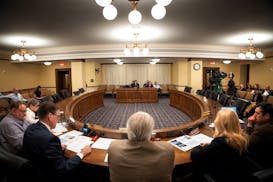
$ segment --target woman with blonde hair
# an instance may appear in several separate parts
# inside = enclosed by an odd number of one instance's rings
[[[238,116],[234,111],[230,110],[220,110],[217,114],[216,118],[214,122],[215,128],[214,138],[210,144],[204,144],[193,149],[191,153],[191,158],[196,166],[196,176],[197,181],[201,181],[201,178],[206,174],[213,178],[216,182],[219,181],[223,182],[228,181],[245,181],[250,173],[247,162],[244,156],[246,152],[248,144],[248,139],[246,135],[241,128]]]

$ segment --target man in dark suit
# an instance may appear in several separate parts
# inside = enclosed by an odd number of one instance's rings
[[[155,181],[158,182],[171,182],[172,173],[174,166],[174,150],[172,146],[168,142],[154,141],[155,142],[150,141],[154,124],[154,120],[148,113],[142,112],[138,112],[129,117],[127,124],[128,140],[117,140],[112,142],[108,150],[108,161],[109,165],[110,175],[111,182],[141,182],[151,182]]]
[[[28,128],[25,132],[23,140],[23,145],[26,156],[28,158],[32,161],[34,166],[41,172],[41,176],[44,181],[54,180],[59,181],[67,181],[68,179],[72,179],[70,176],[81,162],[82,158],[86,155],[91,152],[91,148],[89,146],[85,146],[82,150],[70,159],[66,159],[63,154],[63,150],[65,149],[65,146],[62,146],[59,138],[51,133],[51,129],[55,129],[58,119],[59,112],[56,106],[53,102],[46,101],[41,104],[39,108],[38,113],[39,121],[36,123],[28,127]]]

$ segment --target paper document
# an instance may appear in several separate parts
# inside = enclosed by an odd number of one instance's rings
[[[111,142],[115,140],[115,139],[108,138],[104,138],[100,137],[101,138],[98,138],[94,144],[93,144],[91,148],[101,149],[106,150],[109,148]]]
[[[193,135],[195,136],[184,135],[176,138],[169,141],[168,142],[172,144],[174,146],[181,150],[186,151],[187,151],[201,144],[202,143],[207,143],[211,142],[213,138],[212,138],[200,133],[201,134]]]
[[[51,130],[53,134],[57,136],[63,133],[68,131],[66,127],[66,123],[57,123],[55,128]]]
[[[67,144],[67,142],[72,140],[73,139],[77,136],[83,135],[83,133],[79,131],[75,130],[71,130],[73,131],[70,131],[64,134],[59,136],[60,140],[61,140],[61,144]]]
[[[65,145],[67,145],[67,149],[75,152],[79,152],[85,147],[83,146],[90,145],[93,143],[93,142],[90,137],[84,136],[76,136],[75,138],[70,141]]]

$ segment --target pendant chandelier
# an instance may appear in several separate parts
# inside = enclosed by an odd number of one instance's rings
[[[14,50],[12,56],[11,54],[11,59],[14,60],[19,60],[21,62],[25,60],[32,61],[33,61],[37,59],[37,57],[32,50],[29,50],[25,48],[26,41],[24,40],[20,41],[22,42],[22,48],[18,50]]]
[[[249,38],[248,41],[249,39],[249,47],[246,49],[241,49],[239,54],[238,55],[239,58],[242,59],[250,58],[251,59],[255,59],[256,57],[259,58],[263,58],[264,54],[262,52],[260,48],[254,48],[252,41],[253,41],[253,38]]]
[[[117,9],[114,5],[112,5],[113,0],[96,0],[96,3],[101,6],[104,7],[103,10],[103,16],[108,20],[114,20],[118,14]],[[151,14],[154,19],[159,20],[165,17],[166,11],[166,10],[165,6],[169,5],[172,1],[173,0],[156,0],[156,3],[158,3],[154,5],[151,10]],[[132,3],[133,10],[129,13],[128,18],[129,22],[132,24],[138,24],[141,22],[142,18],[141,12],[137,10],[137,5],[140,0],[127,0]]]
[[[135,41],[130,47],[130,44],[126,44],[126,46],[124,50],[125,57],[126,56],[130,56],[132,52],[133,54],[133,56],[139,56],[141,51],[143,56],[147,56],[149,52],[149,48],[148,48],[147,44],[142,44],[138,43],[138,39],[137,38],[139,35],[139,33],[135,33],[133,34],[135,37]],[[142,51],[141,49],[142,47]]]

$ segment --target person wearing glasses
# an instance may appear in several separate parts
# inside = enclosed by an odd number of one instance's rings
[[[10,152],[18,155],[22,154],[23,136],[25,131],[30,124],[30,123],[24,120],[24,118],[26,114],[27,108],[25,104],[21,101],[12,101],[10,105],[9,112],[9,114],[3,118],[3,119],[0,123],[0,145],[6,150]]]
[[[63,154],[63,151],[66,146],[62,145],[60,139],[50,131],[55,128],[58,121],[59,111],[54,103],[49,101],[45,101],[40,104],[38,111],[38,115],[39,121],[36,123],[29,126],[24,135],[23,142],[23,146],[26,158],[30,160],[37,171],[42,172],[38,175],[45,181],[68,181],[75,176],[80,180],[80,175],[76,175],[77,173],[77,168],[80,164],[83,157],[90,153],[91,149],[89,145],[84,147],[81,151],[74,156],[68,159],[67,160]]]

